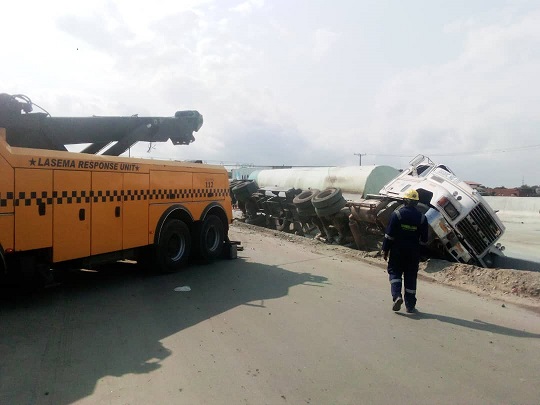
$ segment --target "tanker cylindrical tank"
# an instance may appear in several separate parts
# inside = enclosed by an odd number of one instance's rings
[[[345,198],[350,199],[364,198],[368,194],[378,194],[382,187],[399,174],[397,169],[387,166],[348,166],[344,167],[328,167],[306,168],[276,169],[262,170],[251,174],[250,179],[255,180],[260,188],[269,187],[274,187],[286,189],[293,188],[305,190],[312,188],[323,190],[329,187],[333,187],[340,188]]]

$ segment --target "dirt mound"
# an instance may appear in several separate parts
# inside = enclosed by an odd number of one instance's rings
[[[465,288],[477,292],[478,290],[500,297],[500,295],[510,295],[515,297],[528,298],[535,300],[540,304],[540,272],[510,269],[486,268],[463,264],[453,263],[441,260],[430,259],[429,261],[421,264],[420,268],[426,275],[446,284],[464,287],[470,285],[471,288]]]

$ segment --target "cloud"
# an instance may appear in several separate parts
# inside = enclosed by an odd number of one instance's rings
[[[262,8],[264,5],[264,0],[248,0],[235,6],[229,9],[232,11],[235,12],[242,14],[249,14],[256,8]]]
[[[453,167],[460,177],[479,176],[478,181],[520,183],[524,172],[540,179],[539,166],[530,151],[491,155],[486,152],[506,147],[535,144],[539,126],[536,109],[540,93],[536,75],[540,68],[539,11],[518,12],[482,7],[482,14],[463,13],[464,19],[451,22],[446,15],[436,16],[429,28],[438,27],[441,32],[429,32],[418,27],[412,52],[409,41],[379,41],[375,38],[394,38],[399,29],[379,23],[385,18],[369,11],[362,15],[371,25],[349,17],[359,10],[355,4],[338,11],[333,5],[251,1],[228,2],[167,0],[164,8],[154,4],[96,0],[80,9],[68,2],[54,10],[44,6],[40,9],[47,20],[57,24],[48,26],[38,20],[28,23],[41,33],[41,46],[32,42],[33,33],[22,30],[19,37],[25,47],[7,43],[6,58],[20,63],[3,65],[0,77],[4,91],[25,92],[54,115],[129,115],[172,116],[176,110],[198,109],[206,119],[194,145],[178,148],[162,143],[148,155],[144,144],[134,148],[149,156],[263,164],[347,165],[359,163],[354,153],[368,153],[361,162],[404,166],[409,159],[381,155],[450,154],[439,159]],[[436,41],[435,37],[454,47],[450,53],[442,49],[432,59],[429,54]],[[422,35],[432,35],[432,40],[422,43]],[[6,36],[15,26],[1,28]],[[512,172],[499,169],[504,164],[513,168]],[[486,155],[469,155],[476,151]],[[15,19],[6,17],[6,24]]]
[[[340,34],[328,30],[322,29],[317,29],[314,34],[313,56],[315,60],[319,60],[323,58],[329,51],[334,44],[339,38]]]
[[[454,155],[489,152],[499,148],[537,144],[540,121],[537,114],[537,106],[540,102],[540,84],[537,79],[540,63],[540,11],[506,20],[493,22],[488,25],[478,24],[470,20],[460,25],[456,24],[465,36],[463,51],[457,58],[440,65],[419,67],[396,74],[382,86],[376,98],[373,120],[369,131],[379,139],[378,151],[387,153],[414,154],[418,151],[433,155],[441,154]],[[531,154],[520,157],[532,164],[531,168],[540,181],[540,173],[536,159]],[[483,161],[483,168],[488,167],[495,172],[497,163],[490,164],[485,157],[468,158],[472,163]],[[511,156],[498,155],[499,159],[511,159]],[[509,177],[501,175],[502,181],[509,181]],[[526,168],[518,164],[518,168],[522,173]],[[485,169],[483,174],[488,182],[488,175]],[[499,160],[491,158],[492,163]]]

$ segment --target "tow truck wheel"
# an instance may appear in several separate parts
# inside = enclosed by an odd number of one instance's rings
[[[209,259],[215,259],[221,256],[223,249],[223,243],[225,239],[225,232],[223,223],[216,215],[209,215],[204,221],[201,228],[198,242],[199,244],[199,251],[202,258]]]
[[[171,273],[180,270],[186,263],[189,257],[191,246],[191,238],[189,229],[185,223],[177,219],[171,219],[166,222],[160,235],[156,253],[157,258],[158,270],[163,273]]]

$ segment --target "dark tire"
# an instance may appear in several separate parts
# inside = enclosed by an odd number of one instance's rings
[[[171,219],[166,221],[159,236],[159,240],[156,246],[156,261],[158,273],[171,273],[179,270],[184,267],[189,257],[191,249],[191,236],[188,226],[180,220],[176,219]]]
[[[345,199],[341,198],[343,199],[339,200],[332,205],[327,207],[321,208],[315,208],[316,214],[320,217],[324,217],[338,213],[343,207],[345,207],[346,203]]]
[[[312,205],[316,208],[324,208],[332,206],[337,202],[342,199],[342,193],[340,188],[327,188],[319,193],[313,197],[312,201]]]
[[[311,189],[313,190],[307,190],[302,192],[296,196],[293,200],[293,204],[295,204],[297,208],[307,208],[312,207],[312,203],[311,202],[312,200],[320,191],[316,189]]]
[[[254,182],[245,182],[243,183],[238,185],[232,188],[232,191],[238,201],[244,201],[251,197],[252,194],[258,190],[258,185]]]
[[[245,223],[253,225],[261,226],[265,226],[266,222],[266,216],[264,215],[258,215],[254,217],[250,217],[245,220]]]
[[[308,208],[297,208],[297,213],[298,211],[299,216],[304,217],[308,217],[315,216],[317,215],[313,206],[312,206]]]
[[[252,199],[247,199],[245,202],[245,208],[247,215],[251,217],[255,217],[258,213],[259,212],[259,208],[257,205],[256,201],[255,201]]]
[[[302,222],[298,221],[295,221],[294,224],[294,229],[296,234],[300,236],[304,236],[305,235],[304,228]]]
[[[276,223],[275,218],[270,216],[266,216],[265,223],[265,225],[264,226],[269,229],[276,230]]]
[[[197,236],[198,252],[201,257],[208,260],[212,260],[221,257],[225,238],[225,228],[223,223],[216,215],[209,215],[203,222]]]
[[[276,217],[275,220],[275,229],[279,231],[287,231],[290,229],[290,225],[291,223],[288,219]]]

